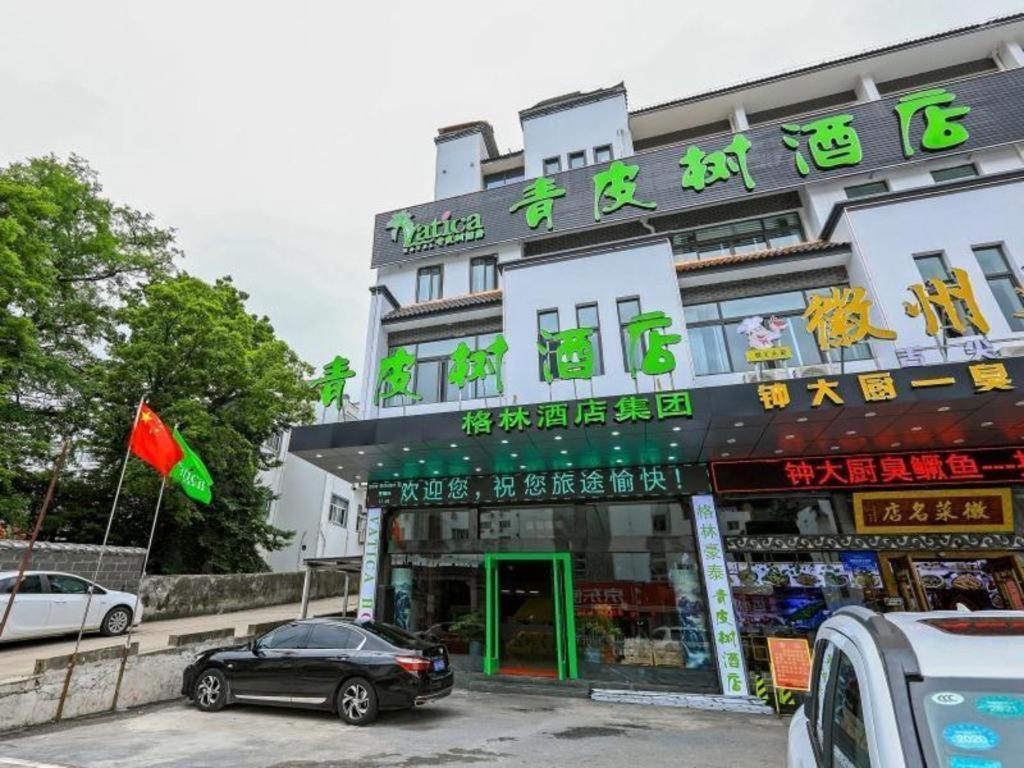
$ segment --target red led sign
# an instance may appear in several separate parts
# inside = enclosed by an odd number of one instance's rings
[[[711,473],[714,490],[719,493],[744,493],[792,490],[822,490],[842,488],[877,488],[968,485],[994,483],[1024,483],[1024,450],[1017,448],[986,448],[981,449],[922,451],[864,455],[804,457],[784,459],[744,460],[711,463]]]

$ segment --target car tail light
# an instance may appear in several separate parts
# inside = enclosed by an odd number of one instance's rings
[[[983,636],[1019,636],[1024,635],[1024,619],[1011,617],[1005,618],[968,618],[946,618],[924,619],[922,623],[928,624],[944,632],[960,635]]]
[[[398,665],[407,671],[417,673],[427,672],[431,666],[430,660],[421,657],[409,656],[396,656],[395,661]]]

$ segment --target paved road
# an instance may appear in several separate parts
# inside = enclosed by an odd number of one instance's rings
[[[681,768],[774,768],[785,765],[785,723],[774,717],[594,702],[588,700],[457,691],[446,700],[411,712],[385,713],[375,725],[362,728],[344,725],[330,713],[235,706],[214,714],[201,713],[184,703],[173,703],[0,737],[0,768],[324,768],[426,768],[430,766],[586,766],[590,768],[641,766]]]
[[[243,634],[250,624],[292,618],[298,615],[300,603],[271,606],[243,611],[150,622],[145,621],[133,634],[133,642],[138,641],[141,652],[167,647],[167,636],[230,627],[235,628],[237,634]],[[32,674],[36,659],[70,654],[74,649],[74,636],[39,640],[32,640],[0,645],[0,682],[23,678]],[[125,639],[87,635],[81,644],[82,651],[112,646],[122,646]],[[310,601],[309,616],[341,610],[341,597]]]

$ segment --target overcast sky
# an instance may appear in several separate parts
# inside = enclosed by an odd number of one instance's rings
[[[295,0],[64,2],[4,2],[0,33],[0,163],[35,155],[79,153],[99,172],[107,196],[155,214],[160,224],[176,228],[188,271],[208,279],[228,274],[251,296],[250,309],[270,316],[276,329],[306,361],[318,365],[340,352],[362,367],[373,214],[431,199],[436,127],[480,118],[492,122],[501,151],[522,147],[517,111],[551,95],[626,82],[631,109],[1020,10],[1020,0],[863,0],[851,3],[799,0],[717,3],[581,0],[577,2],[302,2]]]

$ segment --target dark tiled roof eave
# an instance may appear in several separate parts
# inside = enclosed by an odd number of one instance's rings
[[[850,249],[850,244],[846,242],[833,242],[816,240],[790,246],[747,253],[697,260],[681,262],[676,265],[676,272],[680,274],[746,263],[770,260],[789,256],[832,252]]]
[[[488,306],[502,303],[502,293],[501,289],[480,292],[412,304],[395,309],[383,316],[382,321],[387,322],[424,316],[433,314]]]

